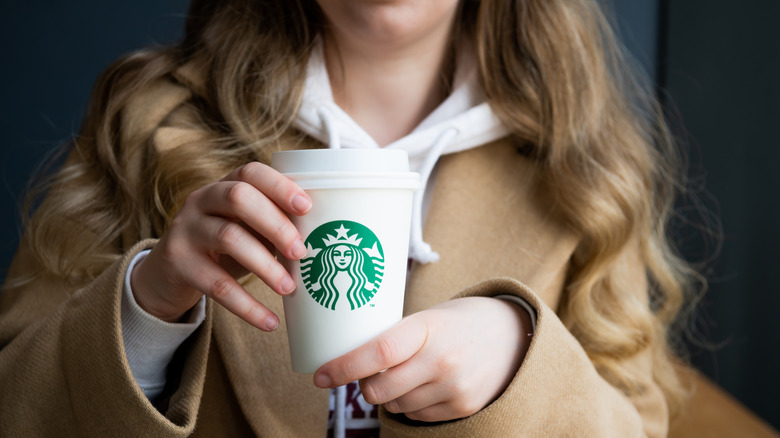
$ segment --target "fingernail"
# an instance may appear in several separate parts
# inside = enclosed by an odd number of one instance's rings
[[[303,258],[307,254],[307,250],[303,243],[301,239],[297,239],[292,246],[291,251],[293,258],[297,260]]]
[[[291,293],[295,290],[296,286],[296,285],[294,281],[289,275],[286,275],[283,279],[281,285],[282,290],[286,293]]]
[[[264,322],[264,326],[266,330],[271,331],[275,330],[278,326],[279,322],[277,318],[273,315],[269,315],[265,320]]]
[[[325,374],[317,374],[314,378],[314,384],[319,387],[322,388],[327,388],[331,386],[331,379]]]
[[[297,193],[292,199],[291,202],[293,209],[298,213],[306,213],[311,207],[311,201],[306,197]]]

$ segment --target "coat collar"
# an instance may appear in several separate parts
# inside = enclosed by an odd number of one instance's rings
[[[550,308],[556,309],[559,302],[570,257],[579,241],[578,234],[571,230],[556,213],[551,197],[542,188],[540,171],[532,160],[520,153],[515,143],[508,138],[475,149],[442,157],[434,185],[425,227],[426,238],[442,257],[438,263],[414,266],[407,289],[406,313],[415,312],[450,298],[458,292],[486,279],[501,277],[511,277],[524,283],[537,293]]]

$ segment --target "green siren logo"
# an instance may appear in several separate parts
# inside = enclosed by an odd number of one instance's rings
[[[368,303],[378,291],[384,275],[384,256],[382,246],[375,234],[362,224],[345,220],[328,222],[316,228],[305,241],[308,253],[300,262],[302,279],[308,293],[316,302],[334,311],[340,298],[345,295],[352,311]]]

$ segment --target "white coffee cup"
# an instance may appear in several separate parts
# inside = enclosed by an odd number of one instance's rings
[[[284,308],[293,372],[314,373],[321,365],[362,345],[402,319],[406,278],[413,192],[419,188],[419,175],[410,171],[406,151],[378,149],[314,149],[273,153],[271,166],[293,180],[312,197],[312,208],[305,216],[290,216],[304,240],[308,253],[300,262],[280,258],[298,285],[294,293],[284,297]]]

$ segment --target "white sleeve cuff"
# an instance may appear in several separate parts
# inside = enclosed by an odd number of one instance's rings
[[[148,399],[152,400],[162,392],[166,383],[166,371],[176,349],[196,330],[205,319],[205,295],[189,313],[189,319],[184,323],[169,323],[161,320],[143,310],[136,302],[130,284],[131,273],[136,265],[147,256],[150,250],[139,252],[132,260],[125,275],[121,307],[122,334],[126,356],[133,376]]]
[[[535,331],[536,327],[536,323],[537,317],[535,309],[532,308],[530,304],[520,297],[515,295],[505,294],[494,296],[494,298],[505,300],[509,301],[518,305],[525,309],[529,315],[531,320],[532,330]]]

